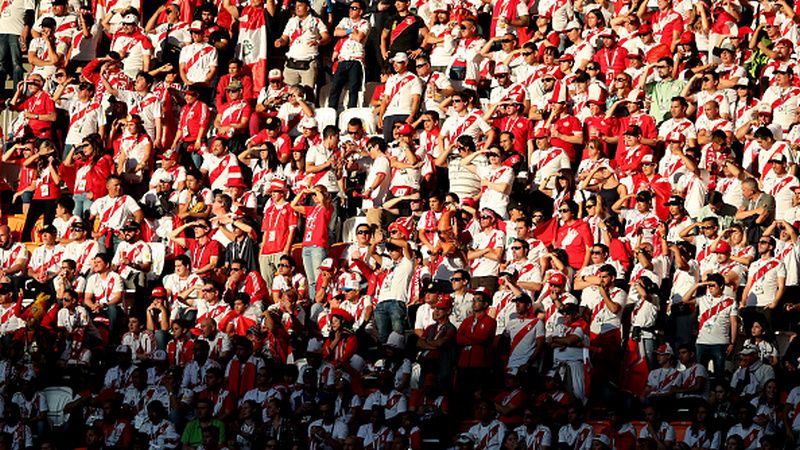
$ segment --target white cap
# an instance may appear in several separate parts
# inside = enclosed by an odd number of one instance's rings
[[[160,175],[159,180],[159,181],[167,183],[172,183],[174,180],[174,176],[170,173],[164,173]]]
[[[612,445],[611,440],[608,435],[602,434],[595,434],[593,438],[594,441],[598,441],[610,447]]]
[[[360,290],[360,278],[358,273],[354,272],[349,272],[342,275],[340,279],[341,283],[341,289],[346,290]]]
[[[401,334],[394,331],[390,333],[390,334],[385,345],[401,350],[405,349],[405,337]]]
[[[626,101],[631,102],[637,102],[643,99],[644,96],[642,91],[639,89],[634,89],[629,92],[629,93],[626,98]]]
[[[563,31],[567,31],[573,29],[581,29],[582,27],[580,23],[576,20],[573,19],[567,23]]]
[[[121,22],[124,24],[137,24],[138,22],[138,18],[133,14],[127,14],[123,17]]]
[[[312,117],[304,117],[299,123],[297,127],[301,130],[304,129],[308,129],[317,128],[318,124],[316,119]]]
[[[509,72],[509,67],[506,65],[501,63],[497,65],[494,69],[493,73],[496,75],[497,74],[508,74]]]
[[[408,61],[408,57],[406,53],[402,52],[398,52],[389,60],[392,62],[406,62]]]
[[[126,353],[131,354],[131,350],[130,346],[123,344],[121,344],[116,347],[116,352],[119,353]]]
[[[269,71],[268,76],[268,80],[280,80],[283,78],[281,70],[276,68]]]

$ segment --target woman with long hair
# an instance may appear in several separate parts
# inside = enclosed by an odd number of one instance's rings
[[[556,176],[555,189],[547,188],[549,179],[545,179],[540,183],[539,190],[554,199],[554,209],[557,210],[565,201],[570,200],[574,202],[578,205],[578,211],[575,218],[583,217],[583,204],[586,200],[586,196],[581,190],[577,189],[577,185],[574,172],[570,169],[561,169]]]
[[[9,164],[14,164],[19,166],[19,175],[17,188],[11,199],[11,204],[16,203],[17,198],[21,198],[23,215],[27,215],[33,195],[35,187],[34,181],[37,175],[37,169],[32,166],[28,167],[23,163],[29,158],[37,152],[33,141],[29,141],[22,143],[16,143],[3,154],[2,162]]]
[[[758,316],[752,320],[750,327],[750,337],[747,338],[744,345],[756,348],[758,353],[759,359],[765,364],[773,366],[777,365],[779,361],[777,347],[771,342],[768,323]]]
[[[715,429],[712,424],[712,416],[709,404],[703,403],[698,405],[693,419],[691,424],[686,431],[682,442],[686,444],[692,449],[719,449],[722,437],[720,432]]]
[[[323,345],[323,358],[332,364],[336,367],[343,368],[349,367],[351,358],[356,354],[358,347],[357,340],[351,329],[354,319],[350,313],[340,308],[331,308],[329,315],[330,331],[328,336]]]
[[[646,360],[649,368],[654,369],[658,366],[655,356],[656,342],[656,336],[654,332],[659,311],[660,300],[658,295],[659,287],[653,280],[645,276],[642,276],[632,283],[631,290],[635,290],[638,301],[634,304],[633,310],[631,316],[632,331],[630,337],[631,341],[639,343],[639,352]],[[636,251],[643,251],[641,248]]]
[[[85,137],[82,143],[72,148],[63,162],[63,166],[75,170],[74,182],[70,189],[76,204],[72,214],[82,216],[89,212],[92,202],[96,199],[106,195],[106,179],[114,172],[114,165],[112,157],[104,152],[103,142],[101,136],[95,133]]]
[[[343,422],[352,428],[358,424],[358,420],[362,407],[362,399],[357,395],[353,391],[351,375],[343,371],[337,371],[334,384],[334,393],[335,397],[333,400],[334,412],[336,419]]]
[[[42,140],[38,147],[38,151],[27,158],[22,164],[27,167],[36,169],[36,175],[33,181],[34,190],[30,205],[21,234],[21,241],[31,241],[31,233],[37,220],[44,215],[44,224],[50,224],[55,217],[56,203],[61,194],[60,184],[61,178],[58,169],[59,162],[55,145],[51,140]]]
[[[305,170],[306,164],[306,153],[307,149],[301,145],[297,145],[291,148],[291,154],[289,163],[284,166],[283,171],[292,190],[292,192],[299,195],[302,191],[308,187],[304,183],[307,174]]]
[[[765,434],[771,435],[776,433],[781,422],[779,415],[783,409],[783,405],[779,397],[779,393],[776,379],[771,379],[766,382],[760,395],[750,401],[755,409],[755,415],[753,418],[753,422],[764,428]]]
[[[116,164],[116,173],[121,176],[124,182],[134,189],[129,193],[137,198],[141,190],[147,188],[147,175],[151,170],[153,143],[145,129],[141,118],[137,115],[129,115],[124,122],[124,127],[121,137],[114,143],[115,151],[114,156]]]
[[[309,297],[314,298],[316,291],[317,279],[320,273],[319,267],[323,260],[327,257],[329,245],[329,229],[334,207],[327,190],[324,186],[319,185],[312,188],[306,188],[292,200],[290,206],[305,218],[305,223],[302,244],[302,254],[303,264],[309,285]],[[313,201],[313,206],[304,206],[299,204],[309,195]]]
[[[590,254],[590,250],[594,242],[588,225],[585,221],[579,220],[578,214],[579,206],[574,200],[569,199],[562,202],[557,210],[559,223],[555,235],[553,245],[557,248],[567,251],[569,266],[576,270],[587,265]]]
[[[277,154],[274,143],[268,142],[264,143],[250,147],[238,155],[238,161],[248,167],[251,173],[251,182],[252,190],[257,196],[259,203],[259,211],[263,210],[263,205],[269,196],[268,189],[273,178],[277,177],[284,178],[284,171]]]

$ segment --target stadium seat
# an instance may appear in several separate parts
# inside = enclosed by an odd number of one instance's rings
[[[377,131],[376,120],[371,107],[361,107],[359,108],[352,108],[344,110],[339,116],[338,122],[338,126],[341,130],[345,130],[348,122],[353,118],[357,117],[361,119],[364,126],[365,133],[369,135],[375,134]]]
[[[39,242],[25,242],[24,244],[29,252],[31,253],[42,244]]]
[[[679,442],[683,441],[687,429],[691,426],[691,422],[683,421],[676,422],[671,422],[670,425],[674,428],[676,437],[676,442]]]
[[[64,413],[64,406],[73,399],[73,393],[71,388],[61,386],[63,387],[50,387],[46,388],[42,391],[46,400],[48,408],[48,419],[53,427],[60,427],[66,423],[69,419],[69,413]]]
[[[155,280],[159,278],[163,271],[166,248],[164,244],[159,242],[151,242],[147,244],[150,246],[152,257],[152,266],[150,271],[147,275],[148,280]]]
[[[335,109],[327,107],[329,108],[317,108],[315,111],[315,117],[318,123],[318,131],[322,132],[326,126],[331,125],[336,125],[337,123],[336,119],[337,113]]]
[[[591,420],[587,423],[592,426],[593,431],[595,435],[599,434],[605,429],[609,426],[611,425],[610,421],[604,420]]]
[[[344,221],[342,229],[342,239],[344,243],[351,243],[355,241],[355,230],[357,226],[363,223],[367,223],[366,217],[362,216],[358,216],[352,217]]]

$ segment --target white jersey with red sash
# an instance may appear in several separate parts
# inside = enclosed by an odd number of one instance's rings
[[[180,54],[179,63],[183,65],[187,80],[191,83],[205,83],[206,76],[211,68],[217,66],[217,50],[212,46],[205,43],[193,43],[186,46],[182,49]]]
[[[78,273],[84,275],[88,274],[91,268],[91,262],[98,252],[99,246],[96,240],[85,240],[81,242],[73,241],[66,245],[66,250],[65,259],[71,259],[76,262],[76,269]]]
[[[113,299],[114,295],[123,291],[124,285],[122,278],[115,272],[108,272],[105,278],[96,273],[91,275],[87,280],[86,291],[88,293],[93,293],[93,302],[100,304],[106,304]]]
[[[150,247],[146,242],[140,240],[133,243],[125,241],[120,242],[116,250],[112,263],[118,266],[118,271],[123,278],[126,278],[132,274],[140,272],[140,270],[135,269],[128,264],[123,264],[119,261],[126,259],[131,263],[139,265],[152,263],[152,255]]]
[[[506,428],[504,424],[497,420],[493,420],[489,423],[484,425],[483,423],[478,423],[474,425],[469,429],[469,433],[475,438],[475,450],[482,450],[499,449],[503,441],[506,432]]]
[[[510,315],[506,328],[506,331],[511,339],[511,343],[507,369],[511,373],[516,373],[519,368],[527,364],[539,345],[543,344],[545,333],[544,323],[533,315],[523,316],[515,312]]]
[[[201,169],[208,170],[208,175],[211,189],[219,189],[224,190],[230,178],[242,178],[241,171],[236,156],[228,152],[222,156],[217,156],[210,153],[204,156],[204,161]]]
[[[29,252],[26,246],[22,243],[16,242],[18,243],[12,243],[8,249],[0,248],[0,264],[2,269],[6,271],[17,263],[22,263],[29,260]]]
[[[752,423],[749,427],[745,428],[740,424],[734,425],[728,432],[727,436],[738,435],[742,440],[742,444],[741,448],[745,450],[755,450],[760,448],[760,441],[764,434],[764,430],[759,424]]]
[[[647,384],[650,388],[650,394],[668,394],[672,387],[677,381],[681,373],[675,367],[669,367],[667,368],[658,368],[650,371]]]
[[[585,423],[581,423],[576,430],[571,424],[564,425],[559,431],[558,436],[559,445],[563,444],[573,450],[588,450],[592,448],[592,442],[594,433],[592,427]]]
[[[97,132],[99,128],[99,124],[101,120],[100,111],[100,104],[91,99],[85,103],[76,99],[69,104],[68,113],[70,118],[68,130],[65,143],[75,145],[80,144],[85,136]]]
[[[38,275],[43,275],[48,278],[55,276],[61,271],[60,263],[65,254],[66,248],[59,243],[51,247],[44,245],[37,247],[32,253],[29,263],[29,267]]]
[[[244,99],[227,103],[223,108],[220,118],[220,126],[227,126],[231,127],[238,124],[241,120],[247,109],[248,105]],[[235,132],[234,128],[229,128],[222,136],[229,138],[233,136]]]
[[[800,104],[800,87],[793,86],[783,87],[772,85],[763,93],[762,102],[769,104],[773,115],[773,122],[781,126],[784,133],[788,133],[789,129],[794,122],[794,114]]]
[[[479,142],[482,135],[491,128],[482,117],[482,112],[479,110],[473,110],[462,116],[457,114],[452,115],[446,119],[442,127],[441,133],[443,134],[445,147],[454,142],[459,136],[466,135],[472,137],[475,142]]]
[[[543,448],[543,447],[552,448],[552,433],[550,429],[543,425],[537,425],[533,430],[529,430],[527,426],[521,425],[514,430],[523,445],[521,449],[528,450],[537,450]]]
[[[783,141],[779,141],[774,143],[771,148],[760,151],[757,155],[759,172],[761,175],[761,181],[763,182],[767,176],[774,176],[772,169],[773,163],[769,162],[773,159],[783,156],[789,165],[794,162],[794,155],[789,144]]]
[[[498,229],[493,228],[488,230],[480,232],[473,237],[473,243],[472,247],[476,249],[482,249],[489,248],[494,249],[503,247],[505,240],[505,234]],[[479,257],[470,262],[470,268],[473,277],[490,276],[497,276],[499,269],[499,262],[485,257]]]
[[[607,291],[611,301],[617,304],[621,307],[618,313],[614,313],[609,310],[599,292],[594,295],[589,296],[589,300],[584,296],[583,300],[585,307],[589,309],[591,313],[590,332],[592,338],[605,333],[619,330],[621,326],[621,318],[622,308],[626,303],[626,293],[617,287],[612,287]]]
[[[772,303],[776,291],[777,291],[777,279],[786,277],[786,268],[783,262],[774,257],[767,259],[759,259],[753,262],[748,270],[751,275],[751,289],[746,300],[748,306],[756,306],[763,307]]]
[[[391,75],[387,81],[385,87],[384,95],[386,96],[386,105],[385,116],[400,115],[407,115],[411,113],[412,99],[413,95],[421,95],[422,91],[422,84],[418,77],[414,74],[409,72]]]
[[[738,311],[737,305],[734,299],[728,296],[722,296],[715,298],[707,294],[697,300],[699,309],[699,322],[697,343],[709,345],[722,344],[726,344],[730,343],[730,334],[731,322],[730,317],[737,315]]]

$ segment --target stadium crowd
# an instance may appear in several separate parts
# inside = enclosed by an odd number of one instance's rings
[[[310,449],[317,450],[742,449],[800,449],[800,286],[800,181],[796,178],[800,156],[800,7],[791,0],[284,0],[0,0],[0,76],[3,140],[0,194],[0,449]]]

